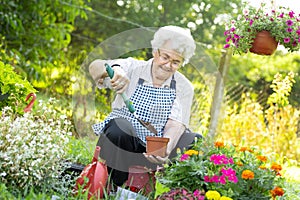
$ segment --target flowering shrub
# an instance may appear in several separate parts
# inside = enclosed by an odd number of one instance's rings
[[[61,169],[62,171],[61,161],[64,157],[65,153],[65,149],[70,133],[71,124],[64,115],[61,115],[54,110],[48,108],[44,103],[40,101],[36,108],[37,110],[34,116],[32,113],[26,113],[22,116],[15,116],[15,114],[10,107],[6,107],[2,110],[2,114],[0,122],[0,169],[1,167],[0,177],[1,183],[3,183],[12,191],[16,194],[22,193],[25,195],[32,188],[46,192],[54,188]],[[51,98],[49,102],[50,104],[53,100]]]
[[[281,166],[275,161],[260,153],[253,148],[243,147],[239,147],[231,145],[226,145],[222,142],[215,142],[213,146],[211,141],[200,140],[194,145],[192,149],[186,151],[179,155],[176,160],[171,163],[166,165],[163,171],[157,173],[157,180],[162,184],[173,189],[179,188],[184,189],[185,193],[189,195],[193,194],[192,199],[204,199],[204,194],[206,199],[223,200],[228,199],[269,199],[284,195],[284,190],[281,188],[284,181],[280,174]],[[175,194],[173,190],[161,195],[163,196]],[[181,195],[183,195],[183,190],[179,190]],[[178,189],[176,195],[179,196]]]
[[[269,32],[274,37],[277,42],[285,47],[289,52],[298,51],[300,48],[300,15],[298,15],[292,10],[288,8],[281,7],[274,9],[269,9],[266,5],[266,3],[261,3],[261,7],[257,9],[253,7],[245,5],[242,16],[240,14],[237,19],[231,19],[231,23],[226,26],[224,34],[226,38],[226,44],[224,48],[234,47],[232,48],[239,53],[246,53],[252,46],[252,44],[257,33],[264,30]]]

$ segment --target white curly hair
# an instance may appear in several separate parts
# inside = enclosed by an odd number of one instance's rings
[[[171,43],[171,50],[173,50],[177,52],[183,56],[184,60],[184,61],[183,65],[187,64],[192,56],[193,56],[196,48],[196,45],[192,35],[189,29],[185,29],[177,26],[173,26],[171,25],[169,26],[165,26],[158,29],[155,33],[153,39],[151,42],[153,52],[157,51],[157,49],[161,48],[166,42],[170,41]]]

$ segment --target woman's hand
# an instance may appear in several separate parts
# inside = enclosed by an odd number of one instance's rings
[[[130,81],[129,81],[128,77],[127,77],[125,72],[122,68],[118,66],[114,66],[113,68],[114,72],[114,75],[112,79],[111,80],[111,85],[114,90],[116,90],[117,94],[118,92],[119,94],[124,92],[128,86]]]
[[[142,154],[146,157],[147,160],[153,163],[160,164],[164,164],[168,162],[169,162],[168,154],[166,157],[155,156],[153,155],[149,155],[145,153]]]

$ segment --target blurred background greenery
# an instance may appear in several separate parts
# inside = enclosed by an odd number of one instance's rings
[[[96,143],[96,138],[91,131],[91,124],[104,118],[110,111],[110,105],[115,92],[108,90],[97,90],[86,71],[85,61],[93,50],[102,42],[115,35],[135,28],[158,27],[166,25],[176,25],[190,29],[197,43],[198,51],[208,59],[204,61],[208,70],[211,66],[212,71],[205,72],[188,66],[180,70],[192,81],[195,88],[195,100],[191,122],[192,129],[206,136],[209,131],[211,117],[210,112],[213,100],[216,73],[220,72],[220,61],[225,38],[223,34],[225,25],[228,21],[228,17],[241,11],[242,0],[189,0],[185,1],[171,0],[152,0],[148,1],[140,0],[45,0],[41,1],[35,0],[1,0],[0,11],[0,78],[1,95],[12,92],[9,97],[1,99],[1,109],[6,106],[25,107],[25,98],[28,92],[35,91],[38,99],[46,100],[52,97],[57,99],[61,102],[54,109],[65,114],[72,122],[74,126],[72,133],[77,138],[89,138],[92,144]],[[289,160],[293,166],[299,165],[299,142],[300,132],[299,108],[300,100],[299,95],[300,83],[298,74],[300,70],[300,52],[288,53],[283,49],[278,49],[273,56],[261,56],[249,53],[242,55],[232,55],[228,71],[224,76],[225,84],[224,96],[220,110],[217,136],[225,140],[265,148],[265,152],[274,152],[284,160]],[[130,56],[146,59],[151,56],[151,49],[146,48],[126,53],[120,57]],[[21,77],[32,85],[22,89],[14,88],[8,93],[7,88],[11,88],[9,80],[15,80]],[[15,77],[9,77],[5,76],[7,69],[12,67],[15,73]],[[291,89],[276,90],[271,86],[284,84]],[[280,79],[273,78],[279,73],[284,78]],[[284,77],[290,77],[291,83],[286,83]],[[276,101],[270,102],[270,98],[274,99],[274,95],[278,97]],[[105,56],[98,52],[99,57]],[[19,96],[14,94],[21,91]],[[293,71],[293,76],[288,75]],[[281,102],[283,97],[285,104]]]

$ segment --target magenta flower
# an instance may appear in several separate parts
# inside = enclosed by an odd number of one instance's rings
[[[209,176],[204,176],[204,181],[208,183],[211,182],[212,182]]]
[[[219,177],[219,183],[225,185],[226,183],[226,177],[223,175]]]
[[[219,183],[219,176],[215,175],[214,174],[211,178],[211,181],[217,183]]]
[[[212,156],[211,154],[210,161],[212,162],[216,165],[229,164],[233,164],[233,160],[229,158],[226,157],[226,155],[220,154],[222,155],[214,154]]]
[[[284,38],[284,43],[289,43],[290,42],[290,38]]]
[[[231,40],[231,36],[229,36],[226,38],[226,42],[229,42]]]
[[[295,39],[292,44],[293,46],[297,46],[297,41]],[[299,38],[299,40],[300,40],[300,39]]]
[[[293,21],[291,20],[287,20],[286,22],[287,26],[292,26],[293,25]]]
[[[236,175],[232,176],[234,175],[230,176],[227,177],[228,181],[235,183],[239,182],[238,181],[238,179]]]
[[[282,13],[277,17],[282,18],[283,18],[284,14],[285,13]]]
[[[292,11],[290,11],[289,14],[290,18],[294,18],[294,14],[296,14]]]
[[[225,48],[225,49],[230,47],[230,44],[225,44],[223,48]]]
[[[188,154],[182,154],[180,158],[180,161],[188,160],[189,156]]]
[[[294,30],[292,28],[288,28],[286,31],[290,33]]]
[[[252,18],[249,23],[250,26],[252,26],[253,22]]]
[[[231,33],[229,32],[231,31],[227,30],[224,32],[224,36],[225,36],[229,34]]]
[[[236,171],[231,168],[225,169],[227,168],[222,168],[221,170],[222,176],[226,176],[229,182],[230,181],[236,183],[238,182],[238,178],[236,176]]]

